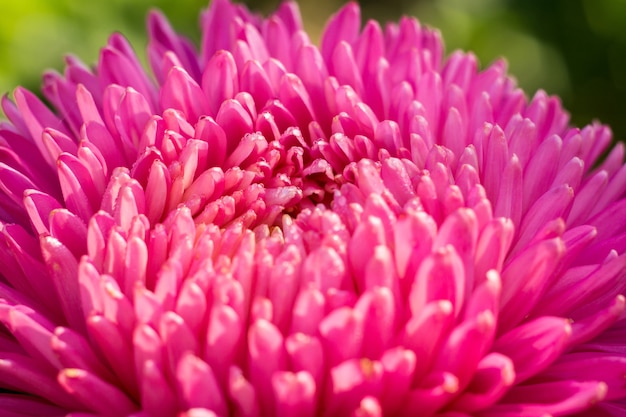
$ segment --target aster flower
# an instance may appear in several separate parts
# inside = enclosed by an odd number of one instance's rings
[[[148,18],[150,73],[143,69],[131,47],[119,33],[110,38],[93,70],[70,56],[64,74],[46,73],[42,90],[53,110],[21,87],[1,103],[8,121],[0,124],[0,408],[5,416],[141,417],[364,416],[510,417],[514,416],[623,415],[626,411],[626,323],[624,319],[626,279],[626,171],[623,145],[618,144],[602,159],[612,140],[609,128],[596,123],[580,129],[571,127],[558,99],[540,91],[529,101],[499,61],[480,71],[475,56],[457,51],[445,58],[439,34],[409,17],[383,28],[371,20],[362,27],[358,6],[351,2],[330,19],[318,49],[303,31],[296,3],[284,2],[266,19],[226,0],[214,0],[201,19],[203,37],[199,52],[155,11]]]

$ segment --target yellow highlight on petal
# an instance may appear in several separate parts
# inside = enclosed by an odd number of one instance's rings
[[[596,404],[596,403],[604,400],[608,391],[608,385],[604,382],[600,382],[598,385],[597,390],[597,394],[598,394],[596,398],[591,399],[590,404],[591,405]]]
[[[376,377],[377,372],[376,371],[376,362],[366,358],[362,358],[359,364],[364,375],[365,379],[370,380]]]
[[[107,282],[104,287],[107,293],[110,297],[115,299],[119,299],[123,298],[123,294],[110,282]]]
[[[84,376],[85,372],[84,370],[76,368],[68,368],[63,370],[64,375],[69,378],[80,378],[80,377]]]
[[[454,377],[450,378],[445,378],[445,379],[441,387],[442,388],[444,392],[451,394],[458,392],[459,388],[458,382],[458,378]]]

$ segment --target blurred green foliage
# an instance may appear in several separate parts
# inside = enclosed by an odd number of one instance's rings
[[[396,20],[403,14],[415,15],[422,23],[441,29],[449,52],[458,48],[474,51],[484,67],[498,57],[506,57],[510,71],[530,96],[540,87],[552,94],[560,95],[575,124],[583,125],[596,118],[611,125],[617,139],[626,140],[626,0],[384,0],[361,0],[364,18],[374,18],[382,22]],[[145,46],[145,15],[150,8],[161,9],[179,32],[184,33],[197,43],[199,39],[199,11],[207,6],[207,0],[111,0],[99,2],[88,2],[81,0],[0,0],[0,93],[10,92],[16,85],[23,85],[32,90],[39,90],[41,73],[46,69],[63,70],[63,55],[71,53],[90,65],[96,61],[100,49],[112,31],[123,32],[143,58]],[[342,0],[329,1],[299,0],[306,28],[314,40],[318,39],[326,18],[339,7]],[[277,0],[254,0],[246,2],[249,7],[267,13],[279,4]]]

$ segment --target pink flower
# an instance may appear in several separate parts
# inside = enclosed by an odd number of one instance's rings
[[[581,129],[571,127],[558,99],[539,91],[529,102],[499,61],[481,71],[473,55],[455,52],[445,59],[439,35],[409,17],[383,28],[371,20],[362,28],[357,4],[348,4],[330,20],[318,49],[303,30],[296,4],[288,1],[266,20],[227,0],[214,0],[202,19],[203,39],[199,53],[156,12],[148,16],[150,76],[122,36],[113,35],[93,70],[70,56],[65,74],[46,73],[42,92],[55,108],[50,111],[33,93],[19,88],[1,103],[8,120],[0,125],[0,329],[0,408],[3,416],[143,417],[366,416],[510,417],[515,416],[617,416],[626,414],[626,298],[626,167],[621,143],[602,159],[612,140],[609,128],[596,123]]]

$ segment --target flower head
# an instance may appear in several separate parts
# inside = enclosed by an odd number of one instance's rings
[[[42,92],[54,107],[50,111],[33,93],[19,88],[1,103],[8,120],[0,125],[0,388],[0,407],[7,416],[207,417],[300,416],[398,416],[481,417],[591,415],[622,415],[626,410],[626,322],[624,318],[626,281],[626,169],[622,144],[600,159],[612,140],[609,128],[596,123],[581,129],[571,127],[558,99],[539,92],[529,101],[506,73],[503,60],[479,71],[475,56],[455,51],[445,59],[439,34],[408,17],[383,28],[371,20],[362,29],[358,6],[351,2],[330,19],[318,49],[303,30],[295,2],[285,2],[267,19],[226,0],[214,0],[202,17],[203,38],[199,53],[156,12],[148,16],[150,75],[121,35],[112,35],[93,70],[70,56],[65,74],[46,73]]]

